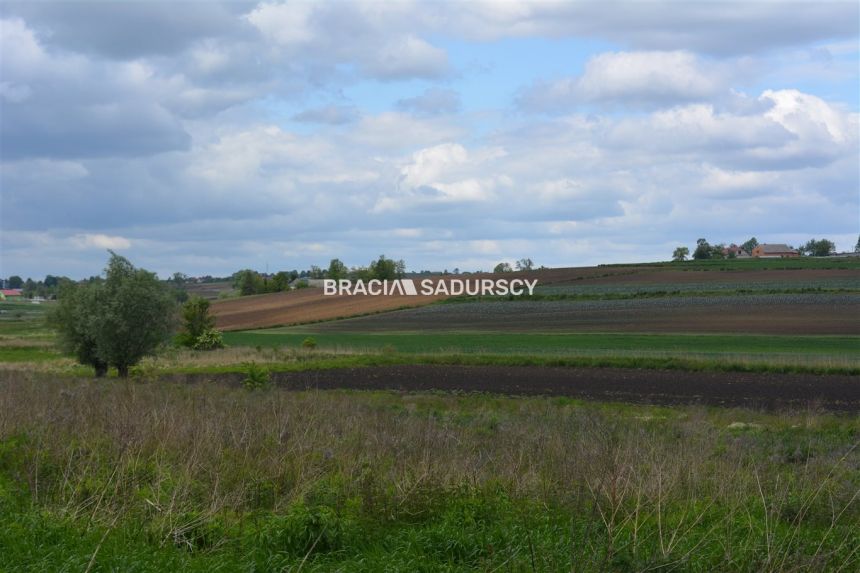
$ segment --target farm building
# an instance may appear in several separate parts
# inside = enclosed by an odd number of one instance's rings
[[[729,257],[744,258],[748,258],[750,255],[739,246],[733,243],[729,246],[724,248],[722,252],[724,256]]]
[[[784,244],[761,244],[752,249],[752,256],[759,258],[789,258],[798,257],[799,255],[798,251]]]
[[[22,293],[22,289],[0,289],[0,300],[18,301],[23,299]]]

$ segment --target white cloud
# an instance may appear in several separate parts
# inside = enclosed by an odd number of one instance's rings
[[[718,95],[728,93],[728,80],[732,73],[726,63],[704,62],[692,53],[684,51],[662,52],[608,52],[592,57],[587,63],[583,74],[578,77],[565,78],[549,82],[539,82],[520,95],[520,104],[526,108],[542,111],[558,111],[589,103],[607,106],[654,107],[667,106],[685,102],[706,101]]]
[[[126,249],[130,248],[132,244],[129,239],[119,236],[113,236],[102,234],[79,234],[72,237],[72,241],[77,247],[87,249],[92,248],[118,250]]]

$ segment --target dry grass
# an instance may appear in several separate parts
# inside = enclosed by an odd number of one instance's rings
[[[199,531],[215,522],[245,523],[261,511],[287,516],[298,507],[327,507],[383,528],[434,521],[450,504],[477,494],[494,496],[570,523],[561,533],[561,558],[552,553],[553,538],[528,540],[543,547],[537,556],[513,552],[509,559],[568,559],[588,570],[614,569],[622,556],[635,569],[657,566],[671,569],[695,562],[702,568],[767,571],[852,569],[858,565],[859,536],[849,525],[860,520],[857,501],[860,486],[857,419],[831,417],[812,411],[768,415],[736,410],[670,409],[584,405],[562,400],[334,392],[250,392],[217,384],[192,385],[76,380],[56,381],[35,375],[0,374],[0,447],[0,475],[22,486],[32,504],[71,521],[106,528],[131,520],[157,546],[200,550]],[[308,546],[292,556],[343,560],[357,550],[346,541],[342,554]],[[235,533],[219,528],[202,549],[212,553],[228,546]]]

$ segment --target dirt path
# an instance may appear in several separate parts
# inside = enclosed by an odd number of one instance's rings
[[[569,368],[424,365],[408,365],[310,371],[294,373],[277,373],[272,376],[278,386],[294,390],[315,389],[354,389],[367,390],[487,392],[514,395],[548,395],[567,396],[590,400],[659,404],[663,405],[694,404],[771,409],[814,407],[833,411],[860,412],[860,376],[723,372],[687,372],[683,371],[600,368]],[[237,384],[242,375],[229,375],[226,379]],[[184,380],[193,381],[212,376],[187,376]]]

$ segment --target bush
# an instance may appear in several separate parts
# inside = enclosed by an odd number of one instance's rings
[[[263,389],[269,387],[271,383],[269,371],[265,368],[260,366],[252,362],[246,365],[246,377],[242,382],[243,387],[250,390],[259,389]]]
[[[222,348],[224,347],[223,337],[221,332],[213,328],[211,328],[202,332],[193,343],[192,348],[195,350],[202,350],[207,351]]]
[[[315,339],[312,337],[308,337],[304,339],[302,343],[302,347],[308,349],[314,349],[317,347],[317,343]]]

